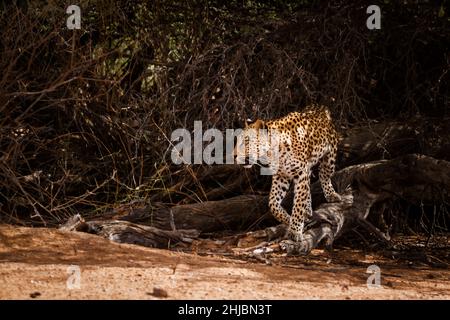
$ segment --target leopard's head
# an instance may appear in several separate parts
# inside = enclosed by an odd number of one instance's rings
[[[243,164],[245,168],[251,168],[254,164],[263,165],[264,161],[260,161],[265,157],[265,150],[268,150],[267,127],[264,121],[259,119],[252,123],[246,123],[245,127],[237,137],[237,141],[233,153],[236,164]]]

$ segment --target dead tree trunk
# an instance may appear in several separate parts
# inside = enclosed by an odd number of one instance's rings
[[[143,208],[131,209],[126,216],[116,217],[117,219],[149,225],[160,229],[172,230],[185,229],[195,229],[204,233],[228,230],[244,229],[249,228],[256,223],[266,221],[275,221],[269,213],[268,206],[268,197],[260,195],[243,195],[224,200],[201,202],[203,203],[188,204],[170,207],[165,206],[157,208],[153,208],[149,206]],[[124,211],[122,207],[120,211]]]
[[[399,197],[414,203],[446,201],[450,200],[450,162],[436,159],[422,155],[410,154],[391,160],[383,160],[349,167],[337,173],[334,178],[339,190],[346,186],[353,186],[343,193],[343,201],[338,203],[326,203],[321,205],[313,212],[313,225],[305,234],[303,241],[299,242],[285,241],[280,245],[290,253],[300,253],[307,254],[325,238],[326,246],[331,246],[334,240],[347,230],[356,225],[362,226],[369,232],[375,234],[381,241],[389,241],[389,235],[385,234],[366,220],[372,206],[377,202],[395,197]]]
[[[136,244],[148,247],[161,248],[168,248],[174,244],[187,243],[191,243],[193,239],[197,238],[200,233],[196,230],[162,230],[154,227],[136,224],[124,221],[111,220],[105,221],[95,220],[97,221],[85,221],[80,215],[76,215],[67,220],[69,221],[59,228],[65,231],[78,231],[96,234],[116,242],[123,243]]]

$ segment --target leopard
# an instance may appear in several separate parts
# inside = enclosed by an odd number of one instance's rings
[[[273,166],[272,179],[269,197],[269,208],[275,219],[287,226],[287,232],[285,237],[294,241],[303,241],[305,224],[312,216],[312,205],[310,183],[312,168],[318,165],[320,183],[327,202],[341,202],[341,196],[335,191],[331,179],[334,174],[339,140],[339,136],[332,119],[330,110],[324,105],[311,104],[301,111],[292,112],[280,118],[268,120],[259,119],[250,123],[246,122],[245,126],[237,136],[237,142],[233,152],[235,163],[242,164],[247,168],[257,165],[262,166],[277,164]],[[291,187],[294,194],[292,211],[290,215],[281,204]]]

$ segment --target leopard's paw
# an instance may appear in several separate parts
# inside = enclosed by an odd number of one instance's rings
[[[326,197],[327,202],[331,203],[336,202],[340,202],[342,201],[342,197],[337,193],[336,192]]]

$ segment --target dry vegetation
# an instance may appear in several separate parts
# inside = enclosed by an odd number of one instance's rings
[[[74,31],[65,28],[65,1],[45,5],[37,0],[21,6],[0,2],[0,219],[6,223],[56,226],[77,213],[89,218],[99,217],[117,204],[136,200],[151,207],[195,204],[245,194],[265,194],[270,182],[254,172],[231,167],[175,166],[170,162],[170,133],[180,127],[192,129],[194,120],[202,120],[205,126],[223,129],[240,127],[246,118],[279,116],[313,102],[328,104],[344,135],[361,146],[368,141],[374,141],[370,149],[346,150],[346,144],[342,144],[339,167],[380,159],[389,159],[408,153],[418,153],[450,162],[449,126],[450,108],[450,28],[447,8],[440,4],[389,2],[383,8],[382,30],[369,32],[365,25],[367,2],[338,1],[334,4],[310,1],[273,1],[268,3],[231,1],[224,5],[221,1],[135,1],[82,1],[82,30]],[[413,202],[400,196],[390,198],[387,205],[397,232],[409,229],[435,232],[448,231],[448,194],[444,193],[440,200],[422,202],[419,194]],[[254,220],[234,227],[254,228]],[[368,129],[359,134],[358,128]]]

